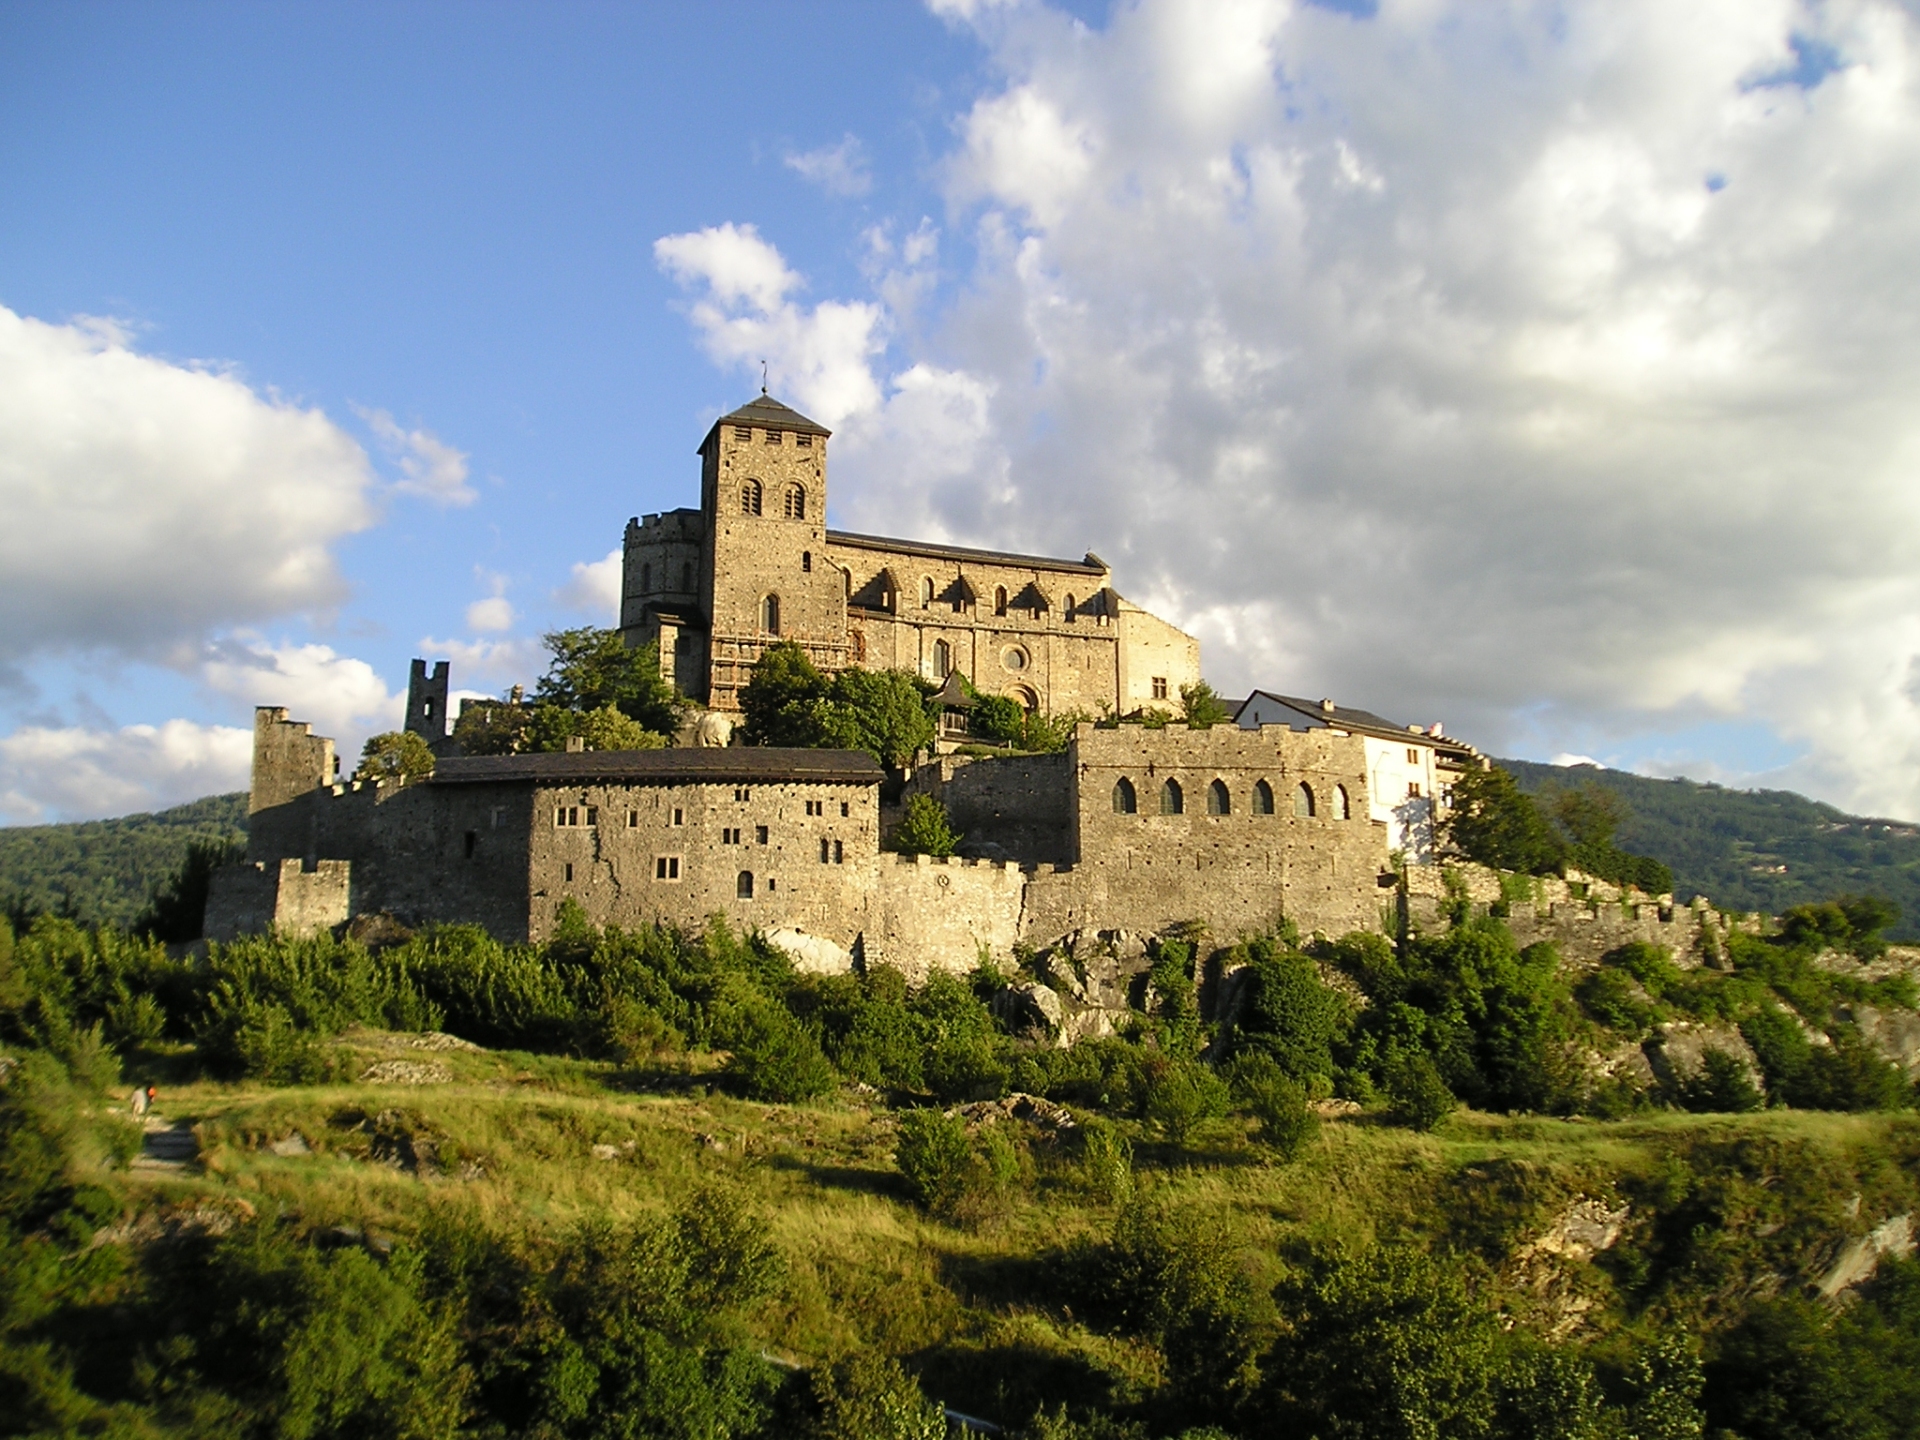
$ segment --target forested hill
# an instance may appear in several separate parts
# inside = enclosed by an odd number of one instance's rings
[[[1869,892],[1887,896],[1902,907],[1902,920],[1887,933],[1900,941],[1920,940],[1920,825],[1854,816],[1788,791],[1743,791],[1683,779],[1663,780],[1588,766],[1562,767],[1512,760],[1498,760],[1528,792],[1593,783],[1619,795],[1631,812],[1615,838],[1621,849],[1653,856],[1671,867],[1680,899],[1701,893],[1725,909],[1781,912],[1784,908],[1849,892]]]
[[[243,837],[247,826],[247,793],[239,792],[200,799],[165,811],[106,820],[0,829],[0,907],[67,913],[84,922],[130,923],[145,905],[154,886],[178,872],[191,841]]]

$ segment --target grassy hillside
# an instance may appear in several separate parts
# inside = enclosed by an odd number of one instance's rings
[[[1262,1440],[1283,1435],[1588,1440],[1906,1436],[1920,1407],[1920,1261],[1895,1259],[1920,1207],[1920,1122],[1909,1077],[1874,1054],[1860,1016],[1913,1015],[1911,979],[1833,973],[1790,937],[1731,937],[1729,970],[1680,972],[1663,953],[1629,946],[1571,989],[1552,956],[1487,919],[1394,950],[1366,935],[1301,952],[1289,934],[1213,950],[1192,938],[1155,942],[1148,990],[1114,1036],[1065,1049],[1000,1024],[994,1002],[1019,977],[803,976],[756,937],[595,930],[575,911],[545,947],[505,947],[457,926],[374,951],[334,939],[245,941],[198,958],[44,917],[19,939],[0,921],[0,1434],[653,1437],[687,1440],[941,1440],[940,1403],[1031,1440]],[[1716,1045],[1693,1078],[1664,1081],[1620,1061],[1667,1021]],[[1201,1014],[1199,980],[1227,965],[1243,967],[1230,1022]],[[160,1087],[144,1141],[121,1098],[134,1080]]]
[[[245,837],[248,796],[244,792],[208,797],[164,811],[99,821],[0,829],[0,907],[68,914],[86,924],[130,922],[145,905],[154,886],[178,873],[191,842]]]
[[[1662,780],[1591,767],[1568,768],[1500,759],[1528,792],[1593,783],[1619,795],[1632,811],[1616,838],[1622,849],[1653,856],[1671,867],[1680,899],[1701,893],[1725,909],[1782,913],[1786,908],[1850,892],[1882,894],[1902,906],[1902,920],[1888,935],[1905,942],[1920,939],[1920,826],[1904,822],[1856,817],[1791,792],[1734,790],[1684,779]]]

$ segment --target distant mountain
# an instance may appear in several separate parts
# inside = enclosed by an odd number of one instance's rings
[[[178,872],[190,843],[196,840],[245,838],[248,794],[242,792],[205,798],[161,812],[99,821],[0,829],[0,908],[23,903],[29,908],[70,914],[84,923],[111,922],[126,925],[143,909],[155,884]]]
[[[1565,767],[1498,759],[1528,792],[1592,783],[1617,794],[1632,812],[1615,839],[1622,849],[1654,856],[1673,869],[1679,899],[1701,893],[1725,909],[1778,913],[1787,907],[1848,892],[1869,892],[1887,896],[1902,907],[1902,920],[1888,934],[1902,941],[1920,940],[1920,826],[1908,822],[1858,817],[1788,791],[1738,790],[1687,780],[1661,780],[1589,766]]]

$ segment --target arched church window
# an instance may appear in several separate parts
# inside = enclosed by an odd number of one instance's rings
[[[758,516],[762,514],[762,487],[757,479],[749,479],[743,485],[741,491],[741,514],[748,516]]]
[[[762,629],[767,633],[776,635],[780,634],[780,600],[777,594],[769,594],[764,599],[762,605]]]
[[[1007,615],[1008,603],[1008,593],[1005,586],[996,586],[994,594],[994,613],[999,616]]]
[[[754,895],[754,877],[751,871],[743,871],[738,873],[736,884],[736,896],[740,899],[752,899]]]
[[[1209,785],[1207,799],[1207,811],[1209,815],[1222,816],[1231,814],[1231,798],[1227,785],[1221,780],[1217,779]]]
[[[1182,789],[1176,780],[1168,779],[1162,787],[1160,797],[1160,812],[1164,815],[1175,815],[1182,814],[1184,809],[1184,797]]]
[[[1270,815],[1274,813],[1274,793],[1270,784],[1263,779],[1256,783],[1253,793],[1252,805],[1253,813],[1263,815]]]
[[[1121,777],[1115,784],[1112,794],[1113,813],[1131,815],[1137,812],[1137,796],[1131,781],[1125,777]]]
[[[1064,618],[1067,623],[1074,623],[1076,619],[1076,600],[1074,595],[1070,592],[1065,595],[1063,608]]]
[[[944,680],[951,671],[951,648],[946,640],[937,640],[933,645],[932,660],[935,678]]]
[[[806,519],[806,492],[802,485],[795,483],[786,488],[784,500],[784,515],[786,519],[797,520]]]
[[[1350,802],[1348,793],[1344,786],[1336,786],[1332,798],[1332,818],[1339,821],[1344,821],[1350,818]]]
[[[1314,793],[1307,784],[1303,782],[1295,789],[1293,803],[1293,815],[1298,818],[1313,818],[1316,808]]]
[[[934,581],[930,578],[922,578],[920,592],[920,600],[921,608],[925,609],[930,607],[934,597]]]

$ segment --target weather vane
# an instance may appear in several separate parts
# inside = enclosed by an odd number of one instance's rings
[[[768,392],[768,362],[763,358],[762,363],[763,376],[762,393],[765,396]]]

